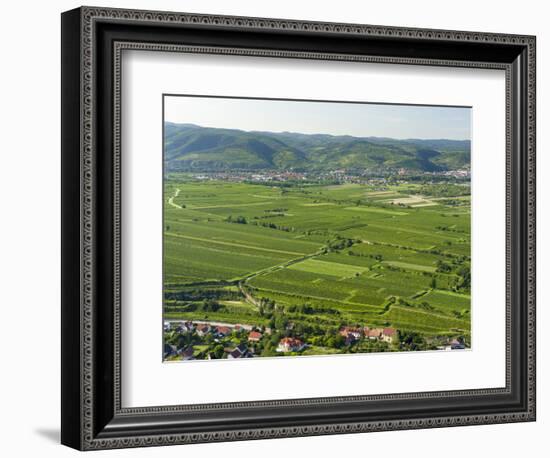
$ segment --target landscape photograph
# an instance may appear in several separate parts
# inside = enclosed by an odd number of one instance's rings
[[[471,107],[462,107],[177,95],[163,95],[163,362],[277,357],[294,357],[416,351],[466,351],[471,349]]]

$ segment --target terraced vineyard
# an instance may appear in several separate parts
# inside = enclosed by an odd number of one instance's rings
[[[165,181],[164,258],[165,320],[199,321],[246,325],[277,336],[292,335],[307,344],[306,354],[312,354],[354,351],[344,345],[327,345],[328,340],[346,326],[366,328],[389,327],[399,330],[400,337],[417,336],[424,341],[422,349],[435,348],[443,342],[458,338],[470,346],[470,208],[468,183],[453,184],[461,194],[442,198],[439,187],[396,180],[391,184],[320,184],[314,181],[292,182],[276,186],[244,180],[223,180],[173,172]],[[399,343],[386,350],[415,349]],[[355,351],[377,351],[366,347],[356,346]]]

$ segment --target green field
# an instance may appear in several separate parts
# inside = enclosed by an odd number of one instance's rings
[[[321,184],[317,182],[291,183],[283,187],[243,180],[198,179],[192,174],[172,173],[165,179],[164,200],[164,261],[165,319],[251,325],[281,336],[288,335],[301,338],[309,347],[303,354],[325,354],[352,351],[386,351],[383,345],[365,342],[353,350],[339,349],[334,337],[343,326],[396,328],[402,335],[415,334],[433,345],[443,339],[459,338],[470,342],[470,202],[465,190],[461,195],[441,197],[441,191],[435,186],[404,181],[374,186],[368,183]],[[208,348],[196,344],[202,356]],[[409,348],[387,347],[392,350]]]

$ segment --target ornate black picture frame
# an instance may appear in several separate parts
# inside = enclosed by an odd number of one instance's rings
[[[535,37],[528,36],[252,18],[82,7],[62,14],[62,444],[84,450],[345,433],[528,421],[535,421]],[[506,344],[506,388],[288,400],[134,408],[121,407],[120,298],[120,56],[123,49],[314,59],[500,69],[506,72],[507,163]]]

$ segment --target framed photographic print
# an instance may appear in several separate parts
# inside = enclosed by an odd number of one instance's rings
[[[535,37],[526,36],[82,7],[62,14],[62,444],[83,450],[527,421],[535,420]]]

